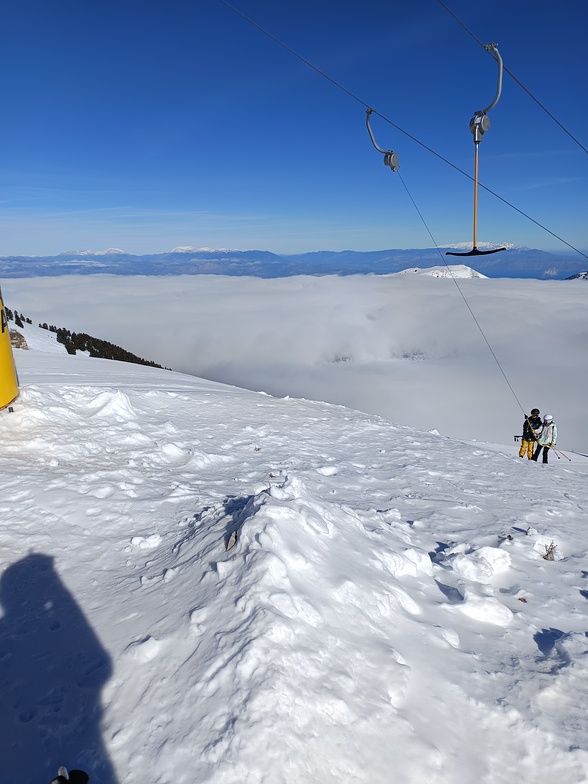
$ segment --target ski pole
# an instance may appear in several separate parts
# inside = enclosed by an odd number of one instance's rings
[[[567,460],[571,462],[571,458],[570,458],[564,453],[557,450],[553,447],[551,447],[559,459],[560,459],[560,454],[564,456]]]

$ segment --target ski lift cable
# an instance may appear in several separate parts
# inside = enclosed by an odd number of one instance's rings
[[[333,85],[372,113],[376,115],[412,141],[473,182],[474,178],[468,173],[388,118],[377,110],[370,108],[369,104],[315,65],[277,37],[234,6],[227,0],[218,0],[225,6],[272,40]],[[588,259],[588,254],[583,252],[538,221],[533,218],[488,187],[479,181],[479,186],[540,228],[581,256]]]
[[[588,255],[580,250],[557,234],[513,204],[490,188],[479,181],[478,186],[530,221],[578,254],[588,259]],[[403,129],[384,115],[372,108],[370,112],[376,115],[411,140],[458,172],[474,182],[474,177],[467,172]],[[359,101],[365,106],[367,105],[363,101]],[[220,0],[222,3],[226,0]]]
[[[394,172],[398,172],[398,157],[392,150],[384,150],[378,146],[372,132],[369,120],[371,114],[375,113],[391,125],[442,160],[472,180],[472,177],[411,135],[406,132],[383,115],[371,108],[363,101],[290,47],[237,9],[226,0],[219,0],[225,5],[288,51],[316,72],[366,108],[366,123],[373,146],[380,152],[384,154],[384,162]],[[455,277],[451,276],[467,308],[515,400],[525,416],[524,409],[497,356]],[[421,212],[401,176],[399,175],[407,194],[445,265],[450,269]],[[496,97],[490,107],[494,106],[500,96],[501,82],[500,76]],[[490,189],[483,187],[491,193]],[[515,209],[523,215],[522,211]],[[560,240],[568,245],[565,241]]]
[[[398,175],[404,188],[439,255],[458,291],[499,370],[524,416],[527,416],[519,398],[515,391],[483,329],[452,271],[440,249],[423,215],[400,173]],[[366,113],[366,124],[372,144],[377,151],[384,154],[384,163],[397,173],[399,169],[398,156],[392,151],[383,149],[376,143],[369,119],[374,110],[368,109]],[[489,108],[493,107],[499,98],[501,87],[501,76],[499,74],[498,87],[495,99]],[[475,228],[474,231],[474,251],[479,255],[485,254],[475,248]],[[468,254],[445,254],[448,255],[473,255],[473,251]]]
[[[254,27],[271,39],[321,76],[359,103],[368,109],[368,104],[363,101],[357,96],[312,63],[312,62],[305,58],[265,28],[256,22],[226,0],[218,0],[223,4]]]
[[[507,385],[523,414],[526,418],[525,410],[497,356],[480,323],[461,288],[457,279],[454,275],[432,233],[422,213],[407,186],[402,176],[398,174],[401,182],[406,192],[445,266],[446,266],[454,283],[485,343]]]
[[[504,71],[518,84],[539,107],[573,140],[584,152],[588,154],[588,149],[560,122],[531,92],[507,67],[504,67]],[[483,48],[488,49],[482,42],[442,0],[436,0],[458,24]]]

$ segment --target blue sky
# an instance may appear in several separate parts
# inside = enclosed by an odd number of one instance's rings
[[[162,4],[135,0],[93,2],[21,0],[4,8],[0,52],[2,119],[0,126],[0,254],[41,255],[76,249],[118,247],[133,253],[161,252],[175,246],[264,248],[281,254],[317,250],[429,247],[433,244],[404,187],[404,182],[439,245],[472,240],[472,182],[376,115],[372,124],[378,143],[399,153],[402,180],[384,167],[365,130],[365,103],[469,174],[473,173],[474,144],[469,129],[470,117],[494,98],[497,64],[436,0],[320,2],[313,0],[234,0],[234,5],[358,98],[341,91],[218,0],[170,0]],[[490,115],[492,125],[480,146],[480,181],[576,247],[587,250],[588,157],[506,73],[502,98]],[[588,8],[571,0],[558,3],[497,0],[484,4],[450,0],[446,3],[481,42],[497,41],[506,66],[584,146],[588,146],[587,53],[585,42]],[[479,206],[478,240],[510,243],[567,252],[566,246],[482,189]]]

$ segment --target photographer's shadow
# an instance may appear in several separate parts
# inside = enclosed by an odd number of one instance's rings
[[[93,784],[116,784],[116,777],[102,741],[100,692],[112,673],[111,661],[77,604],[56,573],[52,557],[41,554],[31,554],[7,568],[0,579],[0,600],[3,616],[0,620],[0,724],[2,780],[30,784],[47,784],[55,776],[60,765],[87,770]]]

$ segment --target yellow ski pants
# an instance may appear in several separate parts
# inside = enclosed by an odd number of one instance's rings
[[[519,452],[519,457],[524,457],[526,450],[528,459],[532,459],[535,441],[531,441],[521,440],[521,446]]]

